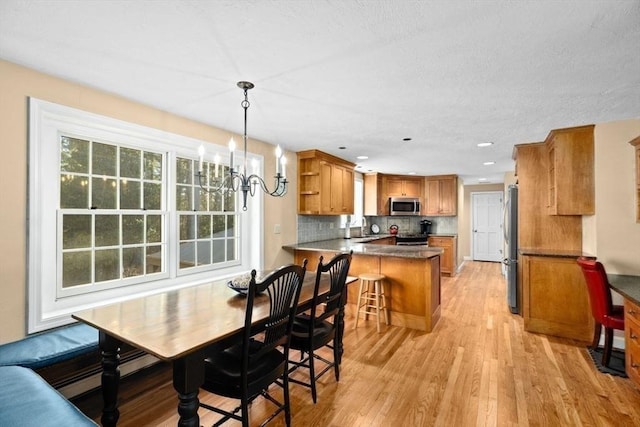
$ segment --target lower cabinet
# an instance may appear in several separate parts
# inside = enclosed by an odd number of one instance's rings
[[[457,237],[453,236],[430,236],[428,239],[428,246],[442,248],[444,253],[441,256],[441,264],[440,269],[441,273],[451,276],[455,276],[457,269]]]
[[[588,342],[592,340],[594,324],[590,309],[586,284],[581,270],[576,261],[577,257],[561,256],[534,256],[522,255],[519,260],[521,264],[522,296],[524,327],[526,331],[568,338]]]
[[[640,386],[640,306],[625,298],[624,306],[625,314],[625,357],[626,363],[625,369],[628,376],[637,386]]]

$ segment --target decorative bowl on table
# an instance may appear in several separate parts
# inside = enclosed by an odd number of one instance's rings
[[[227,286],[231,289],[243,295],[248,295],[249,284],[251,280],[251,275],[252,274],[248,273],[234,278],[227,283]]]

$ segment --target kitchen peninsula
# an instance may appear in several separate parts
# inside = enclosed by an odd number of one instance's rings
[[[386,290],[391,317],[390,322],[395,325],[431,332],[440,318],[440,257],[443,252],[442,248],[435,248],[424,246],[399,246],[384,244],[376,244],[375,240],[384,241],[384,235],[373,238],[336,239],[288,245],[282,247],[294,252],[295,262],[300,264],[305,257],[308,261],[307,272],[315,271],[320,255],[324,256],[325,261],[332,258],[338,252],[354,251],[349,275],[356,276],[365,273],[378,273],[386,276]],[[357,286],[351,286],[348,291],[347,310],[356,313]]]

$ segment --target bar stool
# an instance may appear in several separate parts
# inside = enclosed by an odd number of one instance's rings
[[[384,282],[385,276],[380,274],[368,273],[359,275],[360,282],[356,313],[356,319],[354,329],[357,328],[360,313],[364,313],[367,320],[369,314],[376,316],[377,326],[377,332],[380,333],[380,311],[382,310],[385,319],[385,323],[389,326],[389,319],[388,310],[385,297]]]

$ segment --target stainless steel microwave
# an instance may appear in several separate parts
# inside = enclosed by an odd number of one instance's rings
[[[420,198],[400,197],[391,197],[389,200],[389,215],[420,215]]]

